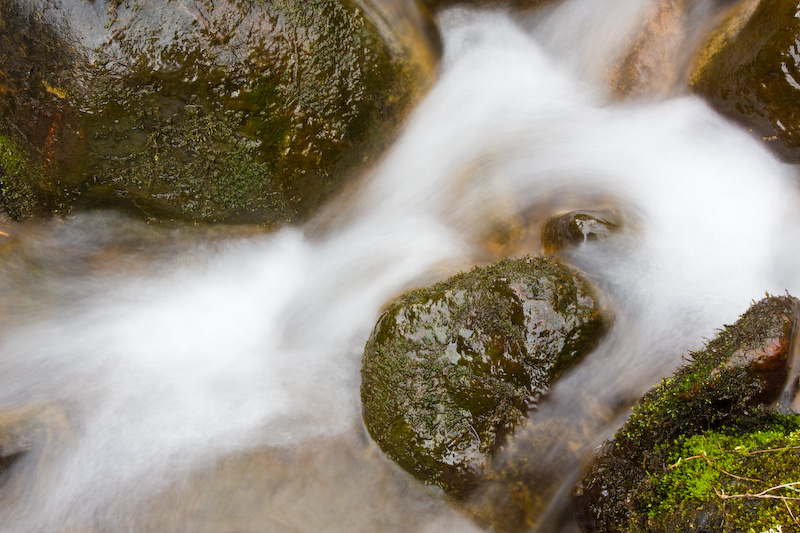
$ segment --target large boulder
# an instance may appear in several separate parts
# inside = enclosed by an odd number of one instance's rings
[[[559,375],[585,353],[595,341],[602,321],[597,304],[585,282],[575,273],[550,258],[527,258],[505,261],[457,275],[432,287],[409,292],[395,301],[379,319],[364,351],[361,391],[366,428],[387,455],[420,480],[437,485],[456,497],[466,497],[475,487],[490,458]]]
[[[800,477],[800,417],[777,408],[779,403],[791,404],[786,385],[790,374],[793,331],[800,303],[792,297],[769,297],[755,304],[732,326],[728,326],[701,351],[691,354],[691,361],[644,398],[611,443],[607,444],[575,492],[576,514],[583,532],[761,531],[780,530],[777,526],[794,528],[798,509],[794,500]]]
[[[745,0],[736,4],[731,13],[713,33],[698,54],[690,81],[692,91],[706,98],[716,110],[744,125],[770,146],[781,158],[791,162],[800,162],[800,56],[797,52],[797,41],[800,36],[800,20],[797,16],[797,2],[789,0]]]
[[[15,218],[78,207],[117,206],[146,218],[265,223],[299,219],[312,211],[339,186],[345,176],[376,154],[422,87],[429,83],[435,53],[419,53],[424,46],[404,47],[400,37],[390,46],[381,30],[351,0],[266,0],[122,2],[115,0],[5,0],[0,15],[0,142],[2,190],[0,209]]]

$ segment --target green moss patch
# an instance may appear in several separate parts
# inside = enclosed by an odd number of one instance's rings
[[[719,431],[710,431],[679,440],[669,446],[669,461],[674,461],[663,473],[651,475],[652,491],[658,502],[648,510],[649,524],[657,530],[690,530],[701,520],[705,527],[721,531],[762,532],[770,530],[789,532],[800,530],[797,519],[800,515],[800,416],[778,416],[762,429],[743,434],[723,428]]]

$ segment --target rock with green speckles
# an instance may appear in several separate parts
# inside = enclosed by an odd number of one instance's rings
[[[602,322],[598,307],[586,283],[575,273],[551,258],[527,258],[505,261],[457,275],[432,287],[407,293],[392,304],[377,323],[364,351],[361,391],[366,428],[388,456],[419,479],[437,485],[457,497],[466,497],[475,486],[489,458],[532,408],[556,377],[584,354],[595,341]]]
[[[699,52],[690,82],[693,91],[707,99],[715,109],[739,122],[757,135],[785,161],[800,162],[800,59],[797,42],[800,37],[800,21],[797,2],[792,0],[746,0],[737,3],[722,25],[714,32]]]
[[[789,392],[795,385],[787,382],[790,375],[793,333],[800,301],[789,297],[768,297],[752,306],[734,325],[727,327],[701,351],[691,354],[691,361],[642,399],[624,426],[605,447],[575,491],[576,516],[583,532],[658,532],[691,531],[728,532],[767,531],[781,524],[784,531],[798,531],[791,515],[800,516],[795,501],[783,501],[780,497],[797,495],[791,487],[769,491],[770,498],[726,497],[721,495],[757,494],[771,487],[800,480],[800,416],[790,413],[783,404],[791,403]]]
[[[66,213],[75,208],[118,207],[148,219],[273,223],[300,219],[314,211],[356,168],[374,158],[422,88],[430,82],[436,55],[423,44],[403,42],[408,32],[390,42],[384,37],[393,30],[384,23],[379,30],[351,0],[233,0],[213,3],[200,0],[3,0],[0,12],[0,137],[11,140],[43,174],[43,180],[3,180],[2,209],[15,218],[39,210]],[[35,208],[24,211],[8,198],[26,197]]]

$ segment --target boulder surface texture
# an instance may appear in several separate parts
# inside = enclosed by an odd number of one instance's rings
[[[115,207],[146,219],[272,223],[303,218],[333,193],[350,171],[377,153],[411,101],[417,83],[403,53],[390,47],[365,14],[348,0],[235,0],[211,3],[200,0],[3,0],[0,16],[0,210],[17,219],[46,213],[66,213],[75,208]]]
[[[575,273],[550,258],[527,258],[505,261],[457,275],[432,287],[409,292],[394,302],[380,318],[366,345],[362,373],[362,397],[365,423],[371,435],[389,457],[420,480],[438,485],[459,498],[473,491],[491,455],[525,417],[558,374],[570,366],[590,348],[602,323],[598,307],[586,283]]]

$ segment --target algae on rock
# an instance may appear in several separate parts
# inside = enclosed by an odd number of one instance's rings
[[[364,417],[369,432],[388,456],[419,479],[437,485],[458,497],[466,497],[474,488],[491,455],[537,403],[556,376],[588,351],[601,326],[601,317],[591,291],[579,276],[551,258],[527,258],[504,261],[455,276],[434,286],[409,292],[394,302],[380,318],[364,351],[361,389]]]

